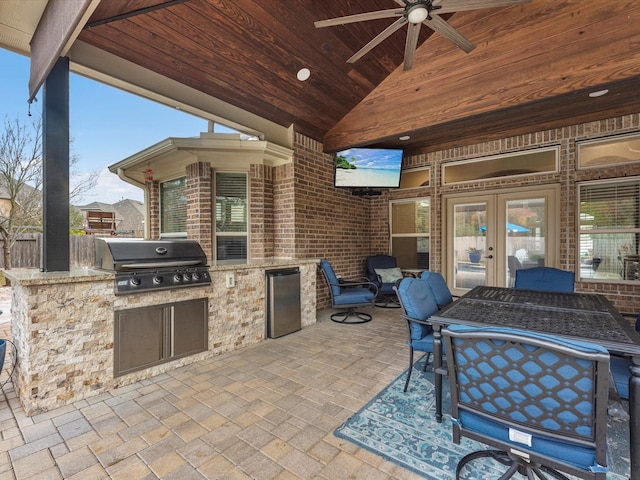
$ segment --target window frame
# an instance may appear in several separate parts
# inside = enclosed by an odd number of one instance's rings
[[[159,192],[158,191],[159,207],[159,232],[160,238],[187,238],[187,234],[186,211],[185,214],[184,223],[185,229],[184,231],[172,232],[164,232],[164,209],[165,199],[163,195],[163,185],[170,182],[174,182],[177,180],[183,180],[184,186],[183,184],[185,199],[185,208],[188,202],[186,197],[187,193],[187,177],[183,175],[161,181],[158,186]]]
[[[250,242],[251,211],[250,206],[250,177],[247,171],[214,170],[212,179],[213,211],[212,219],[213,227],[213,254],[215,265],[249,264],[250,260],[251,243]],[[246,211],[244,212],[246,219],[246,228],[244,232],[226,231],[218,232],[217,223],[218,223],[217,178],[221,174],[243,175],[245,178],[245,191]],[[223,238],[237,237],[246,239],[246,254],[244,259],[219,260],[217,252],[218,250],[218,238]]]
[[[432,250],[432,244],[431,240],[432,232],[432,205],[431,196],[424,196],[407,198],[390,200],[389,203],[389,255],[393,256],[393,242],[394,238],[426,238],[428,243],[428,255]],[[414,204],[425,201],[428,202],[429,214],[428,218],[429,224],[427,233],[400,233],[394,234],[393,229],[393,206],[399,204]],[[403,267],[404,270],[429,270],[431,265],[431,259],[429,259],[429,265],[427,269],[422,269],[417,266],[411,267]]]
[[[637,286],[639,279],[626,279],[626,273],[625,259],[621,256],[619,247],[616,259],[620,261],[620,265],[616,264],[615,271],[619,271],[619,277],[607,277],[583,276],[582,235],[626,235],[635,236],[635,252],[631,252],[631,256],[638,256],[640,252],[640,246],[637,242],[640,238],[640,176],[616,178],[578,182],[576,190],[577,199],[576,204],[577,208],[576,217],[576,262],[578,274],[576,280],[587,282],[632,284]],[[589,212],[583,212],[583,188],[599,185],[613,188],[620,185],[631,185],[636,187],[635,198],[636,212],[635,227],[620,227],[600,228],[591,233],[589,229],[582,229],[583,220],[588,220]],[[594,256],[596,252],[592,252],[591,269],[595,272],[599,267],[602,258]],[[593,262],[595,258],[600,258],[600,262],[594,266]],[[611,201],[615,203],[615,196]]]

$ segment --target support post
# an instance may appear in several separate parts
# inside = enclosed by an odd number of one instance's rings
[[[69,210],[69,169],[70,165],[69,154],[69,61],[67,57],[58,59],[45,81],[43,91],[43,225],[44,229],[42,270],[46,272],[53,271],[70,271]]]

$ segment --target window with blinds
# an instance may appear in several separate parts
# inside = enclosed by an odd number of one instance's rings
[[[428,197],[415,199],[408,199],[390,202],[391,238],[391,255],[396,257],[399,267],[405,269],[429,270],[430,216],[430,201]]]
[[[171,237],[186,236],[187,206],[186,183],[186,176],[176,179],[160,183],[160,229],[162,237]]]
[[[248,225],[248,210],[247,177],[246,173],[215,172],[215,214],[216,230],[215,234],[216,250],[216,264],[247,263]]]
[[[640,178],[626,180],[586,183],[579,185],[580,204],[579,221],[580,272],[581,279],[587,279],[636,281],[640,280],[639,271],[640,252],[638,248],[640,237]]]

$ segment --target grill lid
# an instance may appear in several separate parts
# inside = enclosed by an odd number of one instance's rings
[[[171,267],[207,266],[207,258],[199,243],[193,240],[153,240],[110,238],[96,237],[96,268],[113,271],[120,271],[138,269],[147,269]]]

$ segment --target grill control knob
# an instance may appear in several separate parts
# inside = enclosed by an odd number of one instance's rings
[[[135,277],[135,276],[131,278],[129,283],[133,286],[138,286],[141,284],[141,280],[139,277]]]
[[[163,277],[158,275],[159,276],[154,276],[153,280],[153,284],[156,285],[162,284],[163,282]]]
[[[192,275],[193,280],[196,281],[200,280],[201,277],[199,273],[198,272],[194,272]]]
[[[176,273],[173,278],[176,283],[178,283],[182,282],[183,278],[182,274],[178,273]]]
[[[190,281],[191,279],[192,278],[190,273],[184,273],[183,275],[184,281]]]

